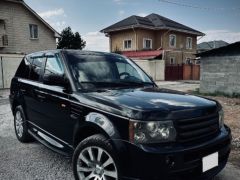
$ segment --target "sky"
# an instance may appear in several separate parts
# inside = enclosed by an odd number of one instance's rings
[[[24,1],[54,28],[60,33],[64,27],[70,26],[75,33],[77,30],[86,42],[86,50],[109,51],[109,40],[101,33],[99,31],[110,25],[130,16],[133,15],[145,16],[152,13],[156,13],[193,28],[207,34],[198,41],[199,42],[215,40],[223,40],[230,43],[240,41],[240,0],[26,0]]]

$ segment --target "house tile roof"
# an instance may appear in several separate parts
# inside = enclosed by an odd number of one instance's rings
[[[159,15],[157,14],[151,14],[145,17],[142,17],[134,15],[129,17],[110,26],[100,31],[104,33],[105,33],[132,28],[143,28],[157,30],[166,29],[184,32],[197,35],[199,36],[203,36],[205,34],[201,32],[184,25],[167,18]]]
[[[240,55],[240,41],[238,42],[237,42],[230,44],[229,45],[214,49],[197,54],[197,56],[201,57],[216,56],[229,56]]]
[[[164,51],[160,50],[156,50],[152,51],[153,50],[149,51],[123,51],[122,54],[123,55],[129,58],[140,59],[153,59],[163,54],[161,53]]]
[[[197,49],[202,50],[209,50],[213,49],[218,48],[229,45],[230,44],[224,41],[220,40],[219,41],[215,41],[203,42],[197,45]]]

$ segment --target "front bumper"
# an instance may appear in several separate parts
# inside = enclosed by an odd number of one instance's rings
[[[171,179],[184,179],[182,180],[193,179],[195,180],[200,179],[209,179],[213,177],[221,171],[225,166],[227,162],[229,155],[231,147],[231,132],[229,128],[225,126],[217,137],[206,142],[200,144],[188,145],[165,145],[160,147],[159,145],[150,145],[138,146],[125,142],[124,143],[128,152],[123,153],[122,158],[125,161],[121,163],[125,166],[122,169],[124,177],[120,179],[142,179],[146,180]],[[220,153],[219,154],[219,166],[212,169],[202,174],[202,158],[216,152]]]

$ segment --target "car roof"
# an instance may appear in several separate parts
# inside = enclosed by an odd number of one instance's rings
[[[121,56],[118,54],[105,52],[93,51],[80,50],[68,49],[57,49],[55,50],[46,50],[32,53],[27,55],[27,56],[34,57],[42,56],[42,55],[50,53],[50,54],[53,53],[58,53],[62,52],[64,54],[70,54],[87,55],[104,56]]]

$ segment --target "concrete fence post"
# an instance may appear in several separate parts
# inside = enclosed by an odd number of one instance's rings
[[[4,88],[4,80],[3,67],[3,58],[1,55],[0,60],[0,83],[1,81],[0,85],[0,89],[3,88]]]

